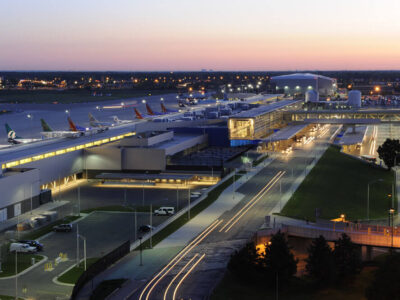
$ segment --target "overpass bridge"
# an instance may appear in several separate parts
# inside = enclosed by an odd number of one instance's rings
[[[269,227],[269,221],[272,216],[267,216],[268,220],[265,228],[259,230],[256,236],[257,244],[264,244],[269,240],[270,236],[279,230],[289,236],[307,239],[314,239],[322,236],[328,241],[333,242],[339,239],[343,233],[347,234],[353,243],[360,245],[367,260],[371,259],[373,247],[386,248],[400,248],[400,228],[389,226],[376,225],[356,223],[346,222],[338,222],[319,220],[315,223],[311,223],[301,220],[278,216],[274,216],[274,221],[272,227]],[[275,223],[275,218],[278,221]]]
[[[330,124],[367,124],[390,123],[400,123],[400,109],[365,109],[339,110],[288,110],[283,113],[283,120],[287,122],[317,123]]]

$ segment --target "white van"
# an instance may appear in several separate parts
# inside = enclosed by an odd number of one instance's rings
[[[174,207],[160,207],[160,208],[154,211],[154,215],[159,216],[172,215],[176,212],[175,211]]]
[[[36,247],[32,247],[27,244],[21,243],[11,243],[10,246],[10,252],[14,252],[29,253],[35,253],[37,252],[37,248]]]

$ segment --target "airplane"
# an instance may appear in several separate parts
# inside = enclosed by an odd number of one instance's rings
[[[8,142],[11,144],[22,144],[29,143],[41,140],[42,139],[37,139],[29,138],[31,139],[23,138],[17,136],[15,131],[11,129],[11,128],[6,122],[5,126],[7,134]]]
[[[104,130],[108,130],[110,126],[114,126],[114,124],[110,122],[99,122],[89,111],[89,120],[90,124],[92,127],[101,128]]]
[[[151,108],[147,102],[146,104],[146,108],[148,115],[153,116],[163,115],[163,113],[158,112],[154,112]]]
[[[78,137],[83,135],[84,134],[80,132],[66,131],[55,131],[46,123],[44,119],[40,119],[43,131],[40,133],[44,136],[48,138],[60,137],[64,137],[73,138]]]
[[[136,109],[138,108],[134,108],[135,113],[136,117],[136,119],[140,119],[141,120],[145,119],[145,117],[143,117],[148,115],[143,115]]]
[[[161,107],[161,110],[163,114],[173,113],[175,112],[179,112],[175,110],[170,110],[166,108],[163,102],[160,103]]]
[[[129,120],[121,120],[116,116],[112,116],[113,120],[115,123],[116,124],[123,124],[130,123],[133,121]]]

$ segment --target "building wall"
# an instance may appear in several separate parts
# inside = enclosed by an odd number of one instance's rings
[[[84,167],[90,170],[122,170],[122,161],[121,148],[117,147],[103,146],[102,147],[98,147],[86,149],[84,157],[85,160]]]
[[[14,204],[22,201],[31,197],[31,187],[32,189],[32,196],[35,197],[40,194],[40,173],[38,169],[34,169],[23,172],[16,173],[8,176],[4,176],[0,177],[0,189],[1,193],[0,202],[0,209]]]
[[[76,151],[44,159],[29,163],[24,165],[24,168],[31,168],[38,169],[40,173],[40,183],[43,185],[51,182],[60,178],[66,177],[73,174],[81,172],[83,168],[83,161],[82,156],[83,150]]]
[[[143,170],[156,171],[165,170],[166,166],[166,158],[164,149],[140,148],[123,148],[122,153],[122,170]]]

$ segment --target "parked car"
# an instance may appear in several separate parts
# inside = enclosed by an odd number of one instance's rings
[[[70,224],[59,224],[61,225],[57,225],[53,227],[53,230],[56,232],[71,232],[72,230],[72,225]]]
[[[28,244],[29,246],[34,247],[38,250],[36,251],[42,251],[43,249],[43,245],[37,241],[35,240],[21,240],[17,242],[19,243]]]
[[[154,215],[159,216],[165,216],[172,215],[176,212],[175,211],[174,207],[160,207],[160,208],[154,211]]]
[[[149,225],[143,225],[139,227],[139,231],[142,232],[150,232],[150,230],[154,230],[155,228],[153,226]]]
[[[30,253],[36,253],[37,251],[36,247],[32,247],[27,244],[21,243],[11,243],[9,248],[10,252]]]

